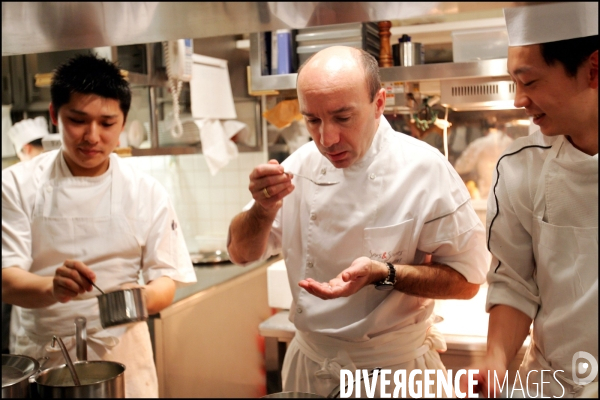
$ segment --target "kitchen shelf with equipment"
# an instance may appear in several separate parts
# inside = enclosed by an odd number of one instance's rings
[[[462,62],[426,64],[404,67],[400,66],[396,67],[380,68],[382,81],[400,81],[404,82],[435,81],[453,79],[480,78],[484,77],[489,78],[509,77],[506,67],[506,57],[497,59]],[[274,75],[262,75],[260,65],[260,58],[262,50],[258,34],[250,34],[250,63],[252,82],[252,90],[258,91],[275,90],[296,90],[297,73]]]

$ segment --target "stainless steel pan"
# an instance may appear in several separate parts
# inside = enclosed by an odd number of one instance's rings
[[[144,321],[148,319],[148,314],[144,292],[145,289],[141,287],[133,288],[123,289],[105,293],[97,297],[99,305],[101,322],[102,327],[106,328],[114,326],[133,322]]]
[[[86,277],[86,278],[96,289],[103,294],[97,296],[99,307],[102,328],[104,328],[133,322],[144,321],[148,319],[145,296],[143,287],[139,287],[115,290],[110,292],[105,292],[96,285],[96,284]]]
[[[125,398],[125,381],[124,377],[125,369],[124,365],[116,362],[108,361],[78,361],[73,364],[81,385],[76,386],[67,365],[63,365],[47,369],[39,373],[35,379],[38,393],[42,398]]]
[[[22,355],[10,355],[2,354],[2,398],[27,398],[31,396],[29,378],[35,374],[40,369],[40,363],[36,360],[30,357]]]

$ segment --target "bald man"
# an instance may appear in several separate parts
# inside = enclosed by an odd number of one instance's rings
[[[274,160],[255,167],[251,174],[249,188],[254,199],[231,221],[228,247],[231,259],[241,265],[282,253],[285,260],[293,298],[290,315],[297,332],[287,351],[283,368],[283,389],[327,395],[340,381],[340,370],[372,369],[376,367],[405,371],[433,369],[446,373],[438,352],[445,350],[445,342],[433,325],[434,299],[471,299],[485,280],[486,256],[482,243],[485,231],[469,201],[470,196],[462,180],[438,150],[412,137],[394,131],[384,116],[385,90],[381,86],[377,61],[365,51],[335,45],[316,54],[299,69],[297,88],[300,109],[313,140],[296,151],[281,164]],[[303,179],[294,178],[295,173],[323,182],[340,182],[329,186],[320,186]],[[435,393],[435,386],[427,388]]]

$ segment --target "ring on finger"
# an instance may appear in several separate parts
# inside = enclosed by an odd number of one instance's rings
[[[264,189],[263,187],[263,193],[267,199],[271,197],[271,196],[268,191],[266,186]]]

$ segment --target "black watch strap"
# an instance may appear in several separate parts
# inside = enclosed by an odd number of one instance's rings
[[[378,281],[374,283],[376,289],[380,290],[385,291],[393,290],[396,283],[396,270],[393,264],[386,262],[386,264],[388,267],[388,275],[385,280]]]

